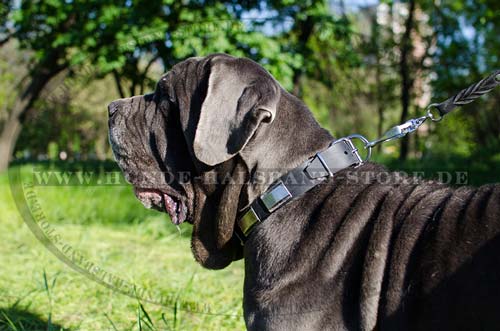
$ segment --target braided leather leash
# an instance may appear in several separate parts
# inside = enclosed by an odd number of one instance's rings
[[[477,83],[472,85],[467,88],[462,90],[454,96],[440,103],[435,104],[431,104],[428,108],[434,107],[438,109],[440,116],[442,117],[452,111],[456,107],[471,103],[476,99],[489,92],[497,86],[500,85],[500,70],[496,70],[491,74]]]

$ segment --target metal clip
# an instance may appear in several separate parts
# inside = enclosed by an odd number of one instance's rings
[[[371,142],[367,143],[365,147],[372,147],[380,143],[400,138],[408,134],[417,130],[430,116],[424,116],[422,117],[408,120],[408,121],[399,125],[395,126],[389,130],[380,138]]]

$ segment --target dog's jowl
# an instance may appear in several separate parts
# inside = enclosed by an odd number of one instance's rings
[[[281,204],[288,193],[283,189],[270,194],[272,207],[265,220],[253,226],[243,244],[237,235],[240,219],[278,177],[288,173],[330,146],[334,138],[317,123],[306,106],[298,99],[284,90],[268,72],[251,60],[217,54],[201,58],[191,58],[176,65],[160,79],[154,93],[115,101],[109,105],[109,135],[114,155],[126,178],[134,187],[137,198],[147,207],[167,212],[173,223],[189,222],[193,225],[192,248],[195,259],[206,268],[219,269],[238,259],[245,258],[244,310],[247,329],[253,330],[500,330],[500,187],[496,185],[452,188],[442,183],[416,180],[396,173],[389,173],[381,166],[369,163],[358,167],[349,167],[323,179],[309,190]]]

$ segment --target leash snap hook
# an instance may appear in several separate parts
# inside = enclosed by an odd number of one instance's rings
[[[411,119],[399,125],[393,127],[389,130],[380,138],[373,141],[367,143],[365,147],[372,147],[381,143],[395,139],[401,138],[408,134],[413,132],[417,130],[428,118],[433,118],[428,115],[417,118]]]

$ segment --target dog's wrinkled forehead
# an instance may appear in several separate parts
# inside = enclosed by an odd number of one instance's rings
[[[210,73],[209,62],[212,57],[192,57],[175,65],[159,80],[158,87],[161,91],[175,107],[179,114],[180,121],[184,131],[194,131],[197,119],[189,117],[197,114],[206,95],[206,91],[208,83],[208,77]]]
[[[199,110],[205,96],[208,72],[206,64],[210,57],[203,58],[197,57],[188,59],[176,65],[159,80],[155,92],[147,95],[117,100],[110,105],[110,141],[116,158],[129,181],[140,186],[149,186],[164,182],[162,173],[173,173],[186,170],[190,168],[188,164],[191,159],[192,147],[185,144],[186,140],[193,140]]]
[[[182,131],[183,137],[183,141],[193,141],[199,116],[199,112],[206,94],[209,72],[209,57],[194,57],[186,60],[175,65],[165,74],[159,79],[156,91],[157,97],[161,107],[169,107],[168,112],[175,112],[176,122],[169,125],[177,125],[177,129]],[[196,163],[191,143],[186,145],[188,154],[184,156],[189,158]]]

